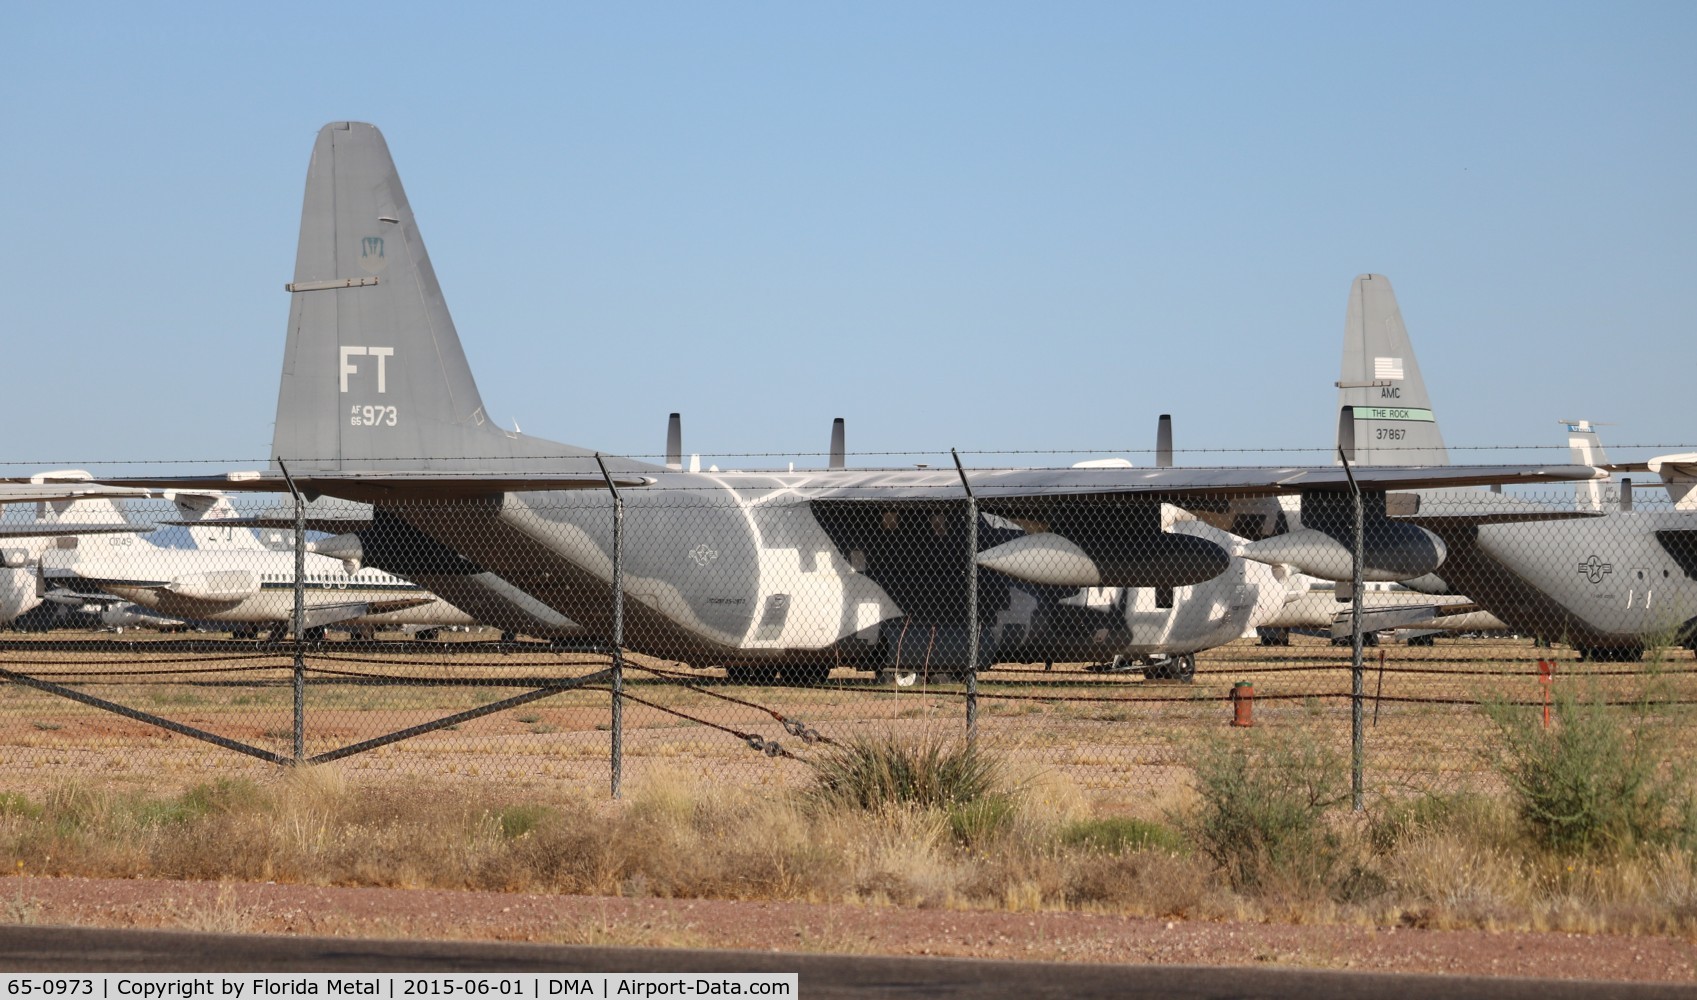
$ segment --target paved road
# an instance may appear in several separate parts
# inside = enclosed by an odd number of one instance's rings
[[[1697,998],[1697,986],[1396,975],[1258,967],[1125,966],[1012,962],[958,959],[578,947],[488,943],[198,934],[181,932],[23,926],[0,927],[0,971],[131,972],[711,972],[758,971],[797,972],[803,998],[898,1000],[967,997],[989,1000],[1087,1000],[1146,996],[1174,1000],[1251,997],[1320,1000],[1366,997],[1557,1000],[1582,997]]]

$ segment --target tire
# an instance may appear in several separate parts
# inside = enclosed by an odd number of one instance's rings
[[[783,672],[784,680],[792,684],[806,686],[825,684],[829,679],[830,667],[826,665],[810,664],[785,668]]]
[[[725,666],[726,678],[730,684],[753,686],[775,684],[778,679],[777,671],[771,667],[743,665]]]
[[[1184,683],[1194,683],[1196,666],[1194,654],[1181,654],[1158,663],[1152,664],[1144,668],[1143,674],[1146,681],[1172,680]]]
[[[878,671],[877,676],[879,684],[901,688],[914,687],[918,682],[920,674],[916,670],[897,668],[885,668]]]

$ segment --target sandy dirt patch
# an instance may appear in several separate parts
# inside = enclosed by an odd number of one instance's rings
[[[1697,983],[1697,943],[1672,938],[1156,920],[1080,913],[959,911],[795,903],[595,897],[265,884],[15,877],[0,880],[0,916],[12,923],[182,929],[216,932],[525,941],[546,943],[941,956],[1139,964],[1278,965],[1398,972]]]

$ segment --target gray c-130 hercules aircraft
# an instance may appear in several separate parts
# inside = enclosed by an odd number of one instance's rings
[[[372,125],[337,121],[320,130],[309,167],[272,454],[305,492],[371,503],[371,520],[319,547],[410,578],[489,624],[531,630],[549,618],[602,637],[611,633],[615,483],[624,499],[623,585],[626,646],[651,655],[748,671],[828,665],[905,666],[925,658],[932,669],[968,669],[999,660],[1101,656],[1100,637],[1069,621],[1061,601],[1083,587],[1178,587],[1212,578],[1228,567],[1228,553],[1209,539],[1162,530],[1162,503],[1204,510],[1243,495],[1301,495],[1307,523],[1341,540],[1350,526],[1346,471],[1341,468],[1091,468],[697,473],[596,452],[499,428],[487,415],[385,141]],[[1383,516],[1386,489],[1588,479],[1598,474],[1588,466],[1365,469],[1358,477],[1369,513],[1365,562],[1376,575],[1419,576],[1442,564],[1443,548],[1433,535]],[[968,581],[964,478],[980,509],[974,569],[983,634],[979,663],[967,664]],[[282,476],[276,472],[209,480],[220,488],[279,490]]]

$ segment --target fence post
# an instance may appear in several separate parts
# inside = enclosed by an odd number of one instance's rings
[[[597,453],[595,458],[614,500],[612,576],[613,598],[613,624],[612,628],[613,660],[611,668],[610,769],[611,798],[620,799],[622,794],[622,688],[623,603],[622,568],[624,507],[621,493],[608,473],[601,455]]]
[[[1364,574],[1363,562],[1364,542],[1364,509],[1361,493],[1346,455],[1340,446],[1339,453],[1353,495],[1354,523],[1352,554],[1352,606],[1351,610],[1352,668],[1352,734],[1351,757],[1352,809],[1360,812],[1364,807],[1363,782],[1364,754],[1363,703],[1364,699],[1364,677],[1362,625]]]
[[[966,570],[968,629],[967,653],[968,665],[965,673],[966,695],[966,732],[969,743],[975,743],[978,708],[977,701],[977,673],[979,654],[979,617],[976,556],[978,548],[978,512],[975,497],[956,451],[951,448],[951,453],[966,494],[966,510],[968,519],[966,548],[967,556]]]
[[[304,760],[304,617],[305,524],[306,520],[304,499],[280,457],[278,464],[294,500],[296,508],[294,550],[295,559],[293,591],[293,613],[294,655],[292,684],[293,690],[293,760],[297,765]]]

